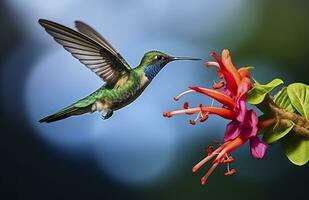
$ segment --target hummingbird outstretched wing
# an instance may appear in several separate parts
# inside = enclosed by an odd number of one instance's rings
[[[101,36],[95,31],[87,25],[82,22],[80,33],[74,30],[54,22],[48,20],[40,19],[39,22],[52,37],[76,58],[82,63],[95,73],[101,78],[109,85],[113,85],[121,74],[129,72],[131,69],[127,63],[117,51]]]
[[[124,65],[130,69],[130,67],[129,65],[118,51],[111,45],[109,41],[100,34],[93,28],[87,24],[81,21],[77,21],[79,20],[75,21],[75,26],[79,32],[80,32],[86,35],[92,39],[96,41],[108,49],[123,62]]]

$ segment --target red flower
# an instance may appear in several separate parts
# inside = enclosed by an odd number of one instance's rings
[[[224,174],[228,176],[236,173],[235,169],[230,170],[229,167],[230,163],[234,160],[229,154],[248,140],[250,140],[250,147],[252,156],[256,158],[262,158],[264,155],[267,148],[267,145],[260,140],[257,135],[259,127],[265,128],[258,124],[258,119],[254,110],[247,110],[246,103],[246,94],[252,87],[250,76],[248,70],[244,67],[237,70],[233,64],[228,50],[223,50],[221,59],[215,52],[210,55],[217,61],[215,62],[207,62],[206,66],[214,66],[218,67],[218,74],[220,79],[220,82],[213,85],[213,89],[211,89],[195,86],[191,86],[188,90],[173,98],[177,101],[184,95],[193,92],[197,92],[209,96],[223,105],[222,107],[205,106],[201,104],[198,107],[190,108],[188,102],[184,103],[183,109],[169,112],[162,113],[166,117],[170,117],[179,114],[189,114],[187,115],[198,114],[195,120],[189,120],[190,124],[195,125],[197,120],[201,122],[205,122],[210,114],[215,114],[232,121],[227,126],[223,144],[214,150],[214,147],[208,149],[208,153],[206,157],[193,167],[193,172],[196,172],[200,167],[213,158],[215,158],[211,167],[201,180],[201,184],[205,184],[208,177],[218,165],[223,163],[228,165],[228,171]]]

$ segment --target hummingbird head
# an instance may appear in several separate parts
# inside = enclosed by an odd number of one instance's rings
[[[146,53],[145,53],[141,61],[140,66],[143,66],[146,77],[150,80],[152,80],[165,65],[172,61],[181,60],[202,60],[200,59],[188,57],[179,57],[171,56],[159,51],[150,51]]]

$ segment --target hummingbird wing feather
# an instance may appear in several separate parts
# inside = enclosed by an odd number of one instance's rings
[[[39,22],[52,37],[76,58],[82,63],[95,73],[101,78],[109,85],[113,85],[118,79],[121,74],[129,72],[131,69],[125,61],[125,63],[116,55],[112,49],[106,46],[84,34],[54,22],[42,19],[40,19]]]
[[[118,51],[111,45],[109,41],[100,34],[93,28],[87,24],[81,21],[75,21],[75,26],[79,32],[80,32],[86,35],[99,43],[104,46],[111,51],[114,55],[118,57],[129,70],[130,68],[130,66],[129,65]]]

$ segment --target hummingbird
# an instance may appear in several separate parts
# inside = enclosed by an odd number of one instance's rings
[[[131,68],[129,65],[117,50],[101,35],[90,26],[83,22],[79,21],[75,21],[75,26],[77,31],[57,23],[43,19],[39,19],[39,24],[53,37],[55,41],[62,45],[64,49],[69,52],[83,64],[103,80],[105,84],[89,95],[51,115],[44,118],[38,121],[48,123],[64,119],[73,116],[97,111],[102,113],[102,119],[107,119],[111,117],[115,111],[126,106],[138,98],[145,89],[165,65],[172,61],[181,60],[201,60],[196,58],[186,57],[179,57],[171,56],[159,51],[154,50],[146,52],[137,67]]]

